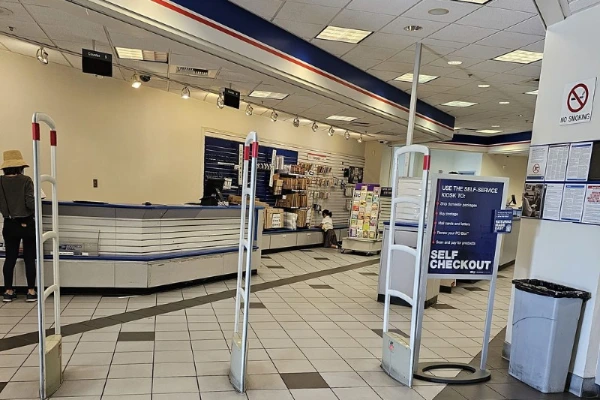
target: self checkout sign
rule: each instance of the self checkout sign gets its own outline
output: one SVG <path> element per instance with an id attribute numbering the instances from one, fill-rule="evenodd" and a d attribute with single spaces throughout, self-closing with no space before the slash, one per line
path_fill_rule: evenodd
<path id="1" fill-rule="evenodd" d="M 570 83 L 565 86 L 563 97 L 561 100 L 562 104 L 562 110 L 559 121 L 560 125 L 566 125 L 590 122 L 592 118 L 593 104 L 597 78 L 596 77 L 586 80 Z"/>

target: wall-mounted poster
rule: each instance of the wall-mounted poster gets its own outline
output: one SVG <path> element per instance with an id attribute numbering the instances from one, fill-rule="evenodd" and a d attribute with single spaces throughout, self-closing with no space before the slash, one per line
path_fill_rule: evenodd
<path id="1" fill-rule="evenodd" d="M 541 218 L 543 206 L 544 192 L 544 184 L 540 183 L 525 183 L 525 189 L 523 195 L 523 217 L 537 218 Z"/>
<path id="2" fill-rule="evenodd" d="M 348 182 L 352 184 L 362 183 L 363 181 L 363 171 L 364 171 L 362 167 L 349 167 L 349 171 Z"/>

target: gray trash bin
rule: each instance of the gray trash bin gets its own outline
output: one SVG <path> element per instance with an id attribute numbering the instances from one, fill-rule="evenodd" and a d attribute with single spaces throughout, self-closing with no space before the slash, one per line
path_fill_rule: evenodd
<path id="1" fill-rule="evenodd" d="M 565 391 L 566 382 L 583 302 L 590 298 L 590 293 L 540 280 L 530 279 L 512 281 L 516 285 L 509 369 L 509 374 L 532 387 L 544 393 L 559 393 Z"/>

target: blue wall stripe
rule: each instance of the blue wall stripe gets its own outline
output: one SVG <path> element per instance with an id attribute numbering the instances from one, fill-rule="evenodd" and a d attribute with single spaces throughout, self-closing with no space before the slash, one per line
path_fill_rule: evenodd
<path id="1" fill-rule="evenodd" d="M 506 144 L 531 141 L 532 133 L 533 132 L 530 131 L 524 132 L 500 135 L 483 137 L 485 136 L 480 136 L 460 134 L 455 134 L 449 142 L 452 143 L 460 143 L 476 145 L 487 146 Z"/>

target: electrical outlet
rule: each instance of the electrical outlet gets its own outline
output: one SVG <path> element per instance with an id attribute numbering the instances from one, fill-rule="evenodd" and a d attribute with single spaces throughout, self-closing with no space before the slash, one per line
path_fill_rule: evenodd
<path id="1" fill-rule="evenodd" d="M 98 179 L 93 179 L 93 186 L 94 188 L 98 188 Z"/>

